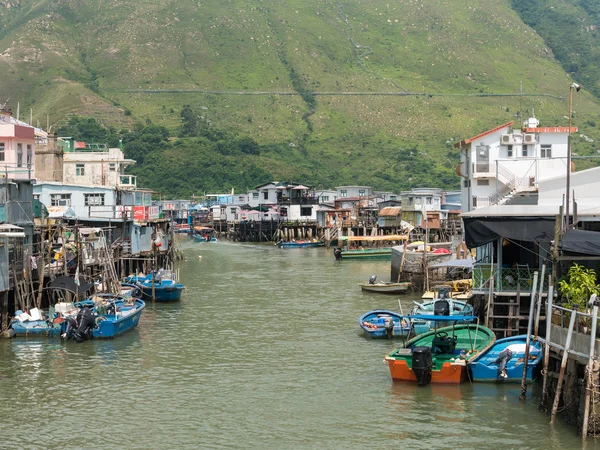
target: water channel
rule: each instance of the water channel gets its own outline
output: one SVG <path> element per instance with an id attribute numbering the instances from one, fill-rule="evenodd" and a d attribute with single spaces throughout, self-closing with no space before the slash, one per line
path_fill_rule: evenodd
<path id="1" fill-rule="evenodd" d="M 526 402 L 519 402 L 519 386 L 484 384 L 423 387 L 392 382 L 382 357 L 395 347 L 393 341 L 369 341 L 360 336 L 357 319 L 365 311 L 377 308 L 398 309 L 398 297 L 362 293 L 356 284 L 375 274 L 386 281 L 389 277 L 389 262 L 334 261 L 331 249 L 278 249 L 273 246 L 221 242 L 213 244 L 183 243 L 186 260 L 181 266 L 181 280 L 188 287 L 181 302 L 172 304 L 148 304 L 137 329 L 112 341 L 65 342 L 34 339 L 0 340 L 0 448 L 93 448 L 112 449 L 135 448 L 402 448 L 406 449 L 469 448 L 571 449 L 583 447 L 574 429 L 559 423 L 550 427 L 547 416 L 539 412 L 536 385 Z M 400 297 L 405 312 L 419 296 L 413 294 Z M 595 448 L 593 439 L 586 447 Z"/>

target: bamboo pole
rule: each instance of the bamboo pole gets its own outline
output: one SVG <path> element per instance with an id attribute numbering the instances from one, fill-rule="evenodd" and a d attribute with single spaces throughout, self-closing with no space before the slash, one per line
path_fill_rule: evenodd
<path id="1" fill-rule="evenodd" d="M 530 307 L 526 340 L 524 360 L 522 378 L 521 383 L 521 387 L 520 400 L 526 400 L 527 384 L 527 377 L 528 363 L 530 350 L 531 336 L 533 325 L 536 304 L 535 300 L 536 296 L 536 291 L 538 279 L 538 273 L 539 272 L 535 271 L 530 300 Z"/>
<path id="2" fill-rule="evenodd" d="M 595 347 L 597 323 L 598 307 L 597 297 L 596 294 L 592 294 L 590 301 L 593 305 L 590 344 L 588 363 L 586 369 L 586 381 L 585 386 L 586 386 L 584 406 L 584 410 L 582 430 L 582 437 L 586 440 L 588 433 L 589 414 L 590 402 L 590 396 L 593 386 L 593 366 L 595 358 Z"/>
<path id="3" fill-rule="evenodd" d="M 547 385 L 549 365 L 550 353 L 551 324 L 553 301 L 553 285 L 549 284 L 548 291 L 546 311 L 546 331 L 544 351 L 543 379 L 542 390 L 542 394 L 539 409 L 544 411 L 547 407 Z M 549 282 L 551 278 L 549 275 Z"/>
<path id="4" fill-rule="evenodd" d="M 550 422 L 552 425 L 555 421 L 555 418 L 559 403 L 562 389 L 562 384 L 567 363 L 570 344 L 575 323 L 577 314 L 577 305 L 574 305 L 570 320 L 569 327 L 560 368 L 558 381 L 552 408 Z"/>

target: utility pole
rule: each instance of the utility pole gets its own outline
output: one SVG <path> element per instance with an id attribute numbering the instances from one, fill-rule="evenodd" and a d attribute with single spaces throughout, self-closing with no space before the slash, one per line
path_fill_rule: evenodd
<path id="1" fill-rule="evenodd" d="M 579 92 L 582 86 L 576 83 L 572 83 L 570 86 L 569 103 L 569 125 L 568 134 L 567 157 L 567 163 L 566 186 L 566 219 L 565 232 L 569 230 L 571 221 L 570 218 L 570 189 L 571 167 L 571 145 L 572 109 L 573 89 Z"/>

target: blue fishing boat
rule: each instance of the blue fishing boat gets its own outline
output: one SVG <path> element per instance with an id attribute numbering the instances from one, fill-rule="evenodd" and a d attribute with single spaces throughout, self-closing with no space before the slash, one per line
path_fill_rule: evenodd
<path id="1" fill-rule="evenodd" d="M 40 337 L 55 337 L 61 335 L 61 324 L 56 324 L 50 320 L 22 321 L 15 319 L 11 322 L 10 326 L 14 331 L 16 337 L 29 337 L 33 336 Z"/>
<path id="2" fill-rule="evenodd" d="M 134 328 L 138 325 L 141 314 L 145 306 L 145 301 L 138 299 L 125 299 L 121 297 L 116 297 L 111 294 L 100 294 L 90 299 L 75 303 L 74 306 L 80 309 L 77 320 L 71 318 L 63 322 L 63 336 L 67 338 L 73 338 L 80 342 L 89 337 L 96 339 L 114 338 Z"/>
<path id="3" fill-rule="evenodd" d="M 324 246 L 324 242 L 315 239 L 313 240 L 303 240 L 295 241 L 297 240 L 287 241 L 279 240 L 276 244 L 278 248 L 309 248 L 320 247 Z"/>
<path id="4" fill-rule="evenodd" d="M 376 338 L 386 338 L 391 339 L 395 337 L 405 337 L 410 333 L 411 327 L 410 321 L 406 320 L 401 314 L 387 310 L 372 310 L 362 315 L 358 321 L 360 326 L 363 331 L 365 337 Z"/>
<path id="5" fill-rule="evenodd" d="M 194 241 L 199 242 L 217 242 L 217 240 L 214 236 L 214 229 L 209 227 L 197 226 L 193 230 L 191 236 Z"/>
<path id="6" fill-rule="evenodd" d="M 527 335 L 520 335 L 501 339 L 496 341 L 494 345 L 474 358 L 469 365 L 471 369 L 472 377 L 473 381 L 496 382 L 521 382 L 524 368 L 524 361 Z M 532 381 L 532 374 L 534 369 L 540 362 L 543 354 L 541 341 L 530 341 L 529 359 L 526 377 L 528 382 Z"/>
<path id="7" fill-rule="evenodd" d="M 395 337 L 408 337 L 411 333 L 414 335 L 428 331 L 430 329 L 427 323 L 416 322 L 414 323 L 400 314 L 389 310 L 372 310 L 362 315 L 358 321 L 360 326 L 363 331 L 365 337 L 376 338 L 386 338 L 391 339 Z"/>
<path id="8" fill-rule="evenodd" d="M 156 274 L 151 274 L 144 276 L 138 276 L 138 275 L 127 277 L 124 282 L 134 284 L 141 289 L 141 291 L 143 298 L 150 300 L 153 298 L 152 293 L 154 283 L 154 296 L 156 301 L 164 302 L 180 300 L 182 293 L 185 288 L 184 285 L 175 281 L 171 272 L 169 271 L 160 271 Z"/>

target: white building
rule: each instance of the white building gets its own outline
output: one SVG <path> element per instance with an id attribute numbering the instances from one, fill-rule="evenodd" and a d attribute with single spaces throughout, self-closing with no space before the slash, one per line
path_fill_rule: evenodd
<path id="1" fill-rule="evenodd" d="M 68 145 L 64 146 L 63 169 L 63 182 L 69 184 L 103 186 L 109 186 L 123 188 L 135 188 L 136 184 L 135 176 L 123 174 L 128 165 L 136 164 L 134 160 L 126 159 L 121 149 L 117 148 L 109 148 L 104 144 L 85 144 L 81 142 L 75 142 L 74 145 Z"/>
<path id="2" fill-rule="evenodd" d="M 457 143 L 453 146 L 460 149 L 460 162 L 456 172 L 462 177 L 461 200 L 463 213 L 478 208 L 504 202 L 511 194 L 521 191 L 537 190 L 539 181 L 557 177 L 565 173 L 569 131 L 569 127 L 539 127 L 539 121 L 531 117 L 520 130 L 512 130 L 513 121 L 509 122 Z M 577 128 L 572 126 L 571 133 L 576 132 Z"/>
<path id="3" fill-rule="evenodd" d="M 112 187 L 94 186 L 68 184 L 52 182 L 43 182 L 34 185 L 33 191 L 35 196 L 47 207 L 70 207 L 78 218 L 83 219 L 106 218 L 116 218 L 121 215 L 118 213 L 116 189 Z"/>

